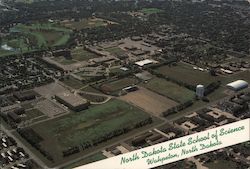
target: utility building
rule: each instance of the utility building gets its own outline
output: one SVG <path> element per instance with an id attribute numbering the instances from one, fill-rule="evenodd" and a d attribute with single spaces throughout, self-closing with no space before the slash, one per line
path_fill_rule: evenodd
<path id="1" fill-rule="evenodd" d="M 89 104 L 89 102 L 87 100 L 76 94 L 74 94 L 70 92 L 61 92 L 63 93 L 56 94 L 55 97 L 57 101 L 65 105 L 66 106 L 70 109 L 74 111 L 80 111 L 88 108 Z"/>
<path id="2" fill-rule="evenodd" d="M 230 90 L 237 91 L 244 89 L 248 87 L 248 83 L 246 81 L 242 80 L 239 80 L 235 81 L 226 85 Z"/>

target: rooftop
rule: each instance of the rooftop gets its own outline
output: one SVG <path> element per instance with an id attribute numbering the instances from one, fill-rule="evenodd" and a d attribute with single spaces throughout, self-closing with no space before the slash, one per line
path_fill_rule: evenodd
<path id="1" fill-rule="evenodd" d="M 57 97 L 72 105 L 73 106 L 78 106 L 84 104 L 88 103 L 86 102 L 88 101 L 77 94 L 74 94 L 70 92 L 64 92 L 56 94 L 56 98 Z"/>

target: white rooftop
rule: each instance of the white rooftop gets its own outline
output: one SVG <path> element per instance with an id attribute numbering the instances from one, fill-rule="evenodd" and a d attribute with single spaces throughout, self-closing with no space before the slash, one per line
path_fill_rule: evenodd
<path id="1" fill-rule="evenodd" d="M 142 66 L 153 63 L 157 63 L 157 61 L 150 59 L 147 59 L 140 61 L 134 63 L 140 66 Z"/>

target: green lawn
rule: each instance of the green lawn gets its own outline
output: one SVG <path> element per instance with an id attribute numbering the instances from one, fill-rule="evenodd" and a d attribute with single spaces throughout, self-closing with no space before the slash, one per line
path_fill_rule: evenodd
<path id="1" fill-rule="evenodd" d="M 182 103 L 186 101 L 191 100 L 194 98 L 195 94 L 194 92 L 178 85 L 174 83 L 168 81 L 164 79 L 157 78 L 153 78 L 147 83 L 142 85 L 145 87 L 169 98 L 178 102 Z"/>
<path id="2" fill-rule="evenodd" d="M 25 116 L 25 120 L 29 120 L 37 117 L 44 116 L 44 114 L 40 111 L 37 109 L 31 109 L 33 110 L 29 110 L 25 112 L 26 118 Z"/>
<path id="3" fill-rule="evenodd" d="M 146 14 L 150 14 L 148 15 L 153 14 L 163 12 L 163 10 L 156 8 L 144 8 L 141 10 L 139 11 Z"/>
<path id="4" fill-rule="evenodd" d="M 122 79 L 121 79 L 107 83 L 106 83 L 102 85 L 101 84 L 101 89 L 106 91 L 109 92 L 113 92 L 118 91 L 126 87 L 134 85 L 138 83 L 139 81 L 137 79 L 133 78 L 124 78 Z"/>
<path id="5" fill-rule="evenodd" d="M 101 105 L 91 107 L 84 111 L 75 113 L 74 111 L 70 114 L 38 124 L 31 127 L 45 140 L 41 142 L 41 146 L 47 151 L 54 156 L 56 160 L 62 159 L 62 155 L 61 151 L 73 146 L 77 146 L 81 143 L 89 140 L 98 138 L 117 129 L 122 128 L 126 126 L 129 127 L 136 123 L 145 119 L 149 117 L 149 115 L 141 110 L 126 103 L 119 100 L 113 100 Z"/>
<path id="6" fill-rule="evenodd" d="M 82 30 L 80 29 L 90 28 L 94 28 L 98 27 L 105 26 L 109 23 L 108 22 L 111 24 L 117 24 L 113 22 L 112 22 L 99 18 L 90 18 L 86 19 L 83 19 L 79 21 L 72 21 L 62 22 L 62 25 L 71 29 Z"/>
<path id="7" fill-rule="evenodd" d="M 202 72 L 198 70 L 194 70 L 192 66 L 184 64 L 185 63 L 178 63 L 177 66 L 170 66 L 172 67 L 167 66 L 163 66 L 156 69 L 156 72 L 176 80 L 184 82 L 188 84 L 196 86 L 196 85 L 200 84 L 207 85 L 210 83 L 221 79 L 220 77 L 216 77 L 212 76 L 207 72 Z"/>
<path id="8" fill-rule="evenodd" d="M 50 23 L 39 23 L 35 24 L 27 25 L 20 24 L 15 27 L 11 29 L 11 31 L 18 32 L 22 34 L 23 34 L 35 37 L 36 41 L 38 46 L 57 46 L 65 44 L 68 40 L 70 36 L 71 31 L 72 30 L 61 27 L 58 25 Z"/>
<path id="9" fill-rule="evenodd" d="M 109 48 L 104 49 L 114 55 L 122 55 L 126 52 L 125 51 L 118 47 L 112 47 L 110 48 Z"/>
<path id="10" fill-rule="evenodd" d="M 64 78 L 64 80 L 62 80 L 62 82 L 71 87 L 75 89 L 78 89 L 84 86 L 84 84 L 80 81 L 76 79 L 71 76 Z"/>
<path id="11" fill-rule="evenodd" d="M 99 57 L 99 56 L 94 53 L 88 51 L 84 49 L 82 48 L 84 47 L 78 47 L 80 48 L 76 48 L 71 51 L 72 58 L 75 60 L 80 61 L 87 61 L 87 60 Z"/>

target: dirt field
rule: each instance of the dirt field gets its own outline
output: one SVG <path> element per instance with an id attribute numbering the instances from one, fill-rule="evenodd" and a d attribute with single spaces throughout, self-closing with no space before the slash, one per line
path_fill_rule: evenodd
<path id="1" fill-rule="evenodd" d="M 169 99 L 151 91 L 144 88 L 140 88 L 138 91 L 132 92 L 124 96 L 122 96 L 119 98 L 130 103 L 143 109 L 148 112 L 152 113 L 157 116 L 161 115 L 161 113 L 172 107 L 177 105 L 177 103 L 172 100 Z"/>

